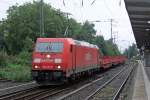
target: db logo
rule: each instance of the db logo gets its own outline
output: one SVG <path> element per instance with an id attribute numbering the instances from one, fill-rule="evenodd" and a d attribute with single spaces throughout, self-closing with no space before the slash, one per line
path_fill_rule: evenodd
<path id="1" fill-rule="evenodd" d="M 87 61 L 92 60 L 92 55 L 89 51 L 85 56 L 86 60 L 89 60 Z"/>

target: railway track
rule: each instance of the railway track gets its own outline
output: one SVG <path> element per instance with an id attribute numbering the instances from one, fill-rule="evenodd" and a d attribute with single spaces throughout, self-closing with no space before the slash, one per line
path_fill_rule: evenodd
<path id="1" fill-rule="evenodd" d="M 133 70 L 133 66 L 131 69 L 131 67 L 127 69 L 121 73 L 115 76 L 104 84 L 104 85 L 100 87 L 94 92 L 92 92 L 94 93 L 90 95 L 84 100 L 99 100 L 97 99 L 104 100 L 118 100 L 119 96 L 119 93 L 120 95 L 122 88 L 123 90 L 123 87 L 127 81 L 127 79 L 128 79 L 130 75 Z"/>
<path id="2" fill-rule="evenodd" d="M 112 77 L 106 81 L 104 80 L 102 79 L 98 79 L 89 84 L 86 85 L 74 91 L 59 98 L 58 100 L 94 100 L 92 99 L 97 100 L 118 100 L 115 98 L 118 98 L 119 94 L 123 87 L 133 68 L 131 67 L 128 68 L 126 67 L 124 68 Z M 105 81 L 105 82 L 102 83 L 102 81 Z M 116 94 L 113 94 L 114 93 Z"/>
<path id="3" fill-rule="evenodd" d="M 109 78 L 113 76 L 111 75 L 114 75 L 117 71 L 121 70 L 120 73 L 123 71 L 122 67 L 117 67 L 101 74 L 96 76 L 93 78 L 86 80 L 81 81 L 71 85 L 70 84 L 66 86 L 52 87 L 44 87 L 46 88 L 40 87 L 36 87 L 28 89 L 21 91 L 16 92 L 9 94 L 1 96 L 0 95 L 0 100 L 48 100 L 46 99 L 54 100 L 70 98 L 68 94 L 72 93 L 71 94 L 70 96 L 75 94 L 79 94 L 79 91 L 84 92 L 80 90 L 84 90 L 85 88 L 89 88 L 94 89 L 92 88 L 97 88 L 97 85 L 101 86 L 106 80 L 111 79 Z M 87 91 L 88 90 L 86 90 L 85 95 Z M 79 99 L 75 99 L 74 100 L 78 100 Z M 126 68 L 127 67 L 123 68 L 126 69 Z M 91 91 L 89 92 L 94 92 L 92 91 Z M 73 99 L 71 99 L 69 100 L 73 100 Z M 83 100 L 82 98 L 81 100 Z M 62 98 L 59 98 L 60 97 Z"/>
<path id="4" fill-rule="evenodd" d="M 11 99 L 16 97 L 17 96 L 22 95 L 28 93 L 32 91 L 34 91 L 38 89 L 38 87 L 34 87 L 27 89 L 19 91 L 18 91 L 11 93 L 3 95 L 0 96 L 0 100 L 11 100 Z"/>
<path id="5" fill-rule="evenodd" d="M 56 95 L 59 93 L 60 93 L 64 91 L 68 91 L 70 88 L 71 87 L 65 87 L 61 86 L 59 87 L 41 87 L 37 86 L 39 87 L 35 87 L 28 89 L 16 92 L 9 94 L 5 94 L 7 95 L 0 96 L 0 100 L 36 100 L 34 99 L 38 100 L 42 100 L 48 97 Z"/>
<path id="6" fill-rule="evenodd" d="M 9 80 L 4 78 L 0 78 L 0 82 L 11 82 L 13 80 Z"/>

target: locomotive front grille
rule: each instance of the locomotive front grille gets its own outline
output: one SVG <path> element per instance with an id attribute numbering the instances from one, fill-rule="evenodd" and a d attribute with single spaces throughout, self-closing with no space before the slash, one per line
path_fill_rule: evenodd
<path id="1" fill-rule="evenodd" d="M 33 80 L 42 81 L 48 81 L 57 80 L 55 81 L 62 79 L 63 76 L 64 78 L 63 72 L 61 71 L 32 71 L 32 74 Z"/>

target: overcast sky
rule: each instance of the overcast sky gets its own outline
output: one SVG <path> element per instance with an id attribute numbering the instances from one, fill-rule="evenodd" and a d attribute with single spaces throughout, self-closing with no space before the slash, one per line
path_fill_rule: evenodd
<path id="1" fill-rule="evenodd" d="M 54 8 L 59 9 L 64 12 L 68 12 L 72 14 L 72 15 L 69 16 L 72 17 L 77 20 L 77 21 L 82 23 L 86 21 L 86 20 L 93 21 L 98 20 L 103 21 L 101 22 L 94 22 L 96 31 L 97 31 L 97 35 L 103 35 L 105 39 L 109 39 L 110 37 L 110 31 L 111 29 L 109 20 L 112 19 L 114 20 L 113 25 L 113 37 L 117 38 L 116 39 L 116 42 L 119 46 L 120 49 L 123 50 L 133 43 L 135 43 L 135 41 L 130 23 L 126 9 L 124 4 L 124 0 L 96 0 L 95 1 L 91 6 L 91 4 L 94 0 L 83 0 L 83 6 L 82 4 L 82 0 L 64 0 L 64 2 L 63 4 L 63 0 L 44 0 L 44 2 L 51 4 Z M 16 4 L 17 2 L 20 6 L 21 5 L 26 2 L 31 2 L 34 0 L 1 0 L 0 3 L 0 21 L 2 18 L 6 18 L 7 13 L 6 12 L 7 9 L 11 6 Z M 121 1 L 121 5 L 120 6 L 120 1 Z M 104 21 L 109 21 L 107 22 L 103 22 Z"/>

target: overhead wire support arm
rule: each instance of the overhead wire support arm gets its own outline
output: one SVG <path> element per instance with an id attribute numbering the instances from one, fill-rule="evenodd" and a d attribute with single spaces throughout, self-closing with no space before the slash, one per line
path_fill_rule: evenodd
<path id="1" fill-rule="evenodd" d="M 68 33 L 68 30 L 70 26 L 69 15 L 73 15 L 71 13 L 65 12 L 63 13 L 66 14 L 67 18 L 67 26 L 65 30 L 64 37 L 67 37 Z"/>
<path id="2" fill-rule="evenodd" d="M 94 4 L 96 0 L 93 0 L 91 4 L 92 6 Z"/>

